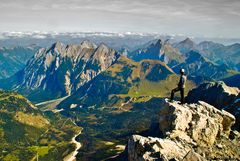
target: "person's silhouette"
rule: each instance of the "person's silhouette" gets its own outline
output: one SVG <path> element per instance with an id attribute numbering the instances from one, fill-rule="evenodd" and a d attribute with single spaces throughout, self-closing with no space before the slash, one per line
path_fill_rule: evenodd
<path id="1" fill-rule="evenodd" d="M 180 91 L 181 97 L 181 104 L 184 104 L 184 93 L 185 85 L 187 80 L 187 76 L 185 75 L 185 71 L 186 70 L 182 69 L 181 68 L 180 73 L 181 74 L 180 79 L 178 85 L 178 87 L 172 90 L 171 95 L 171 96 L 170 100 L 173 101 L 174 97 L 174 93 Z"/>

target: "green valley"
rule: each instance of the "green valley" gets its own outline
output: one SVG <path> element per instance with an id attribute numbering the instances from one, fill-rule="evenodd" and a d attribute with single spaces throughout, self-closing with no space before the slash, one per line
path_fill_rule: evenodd
<path id="1" fill-rule="evenodd" d="M 25 98 L 17 93 L 0 91 L 0 134 L 1 138 L 0 151 L 0 160 L 7 161 L 17 161 L 19 160 L 24 161 L 29 160 L 33 161 L 37 158 L 42 161 L 47 160 L 60 160 L 69 154 L 75 149 L 75 145 L 70 143 L 73 136 L 79 132 L 82 129 L 74 124 L 71 119 L 64 118 L 63 116 L 51 112 L 43 113 L 39 110 Z"/>

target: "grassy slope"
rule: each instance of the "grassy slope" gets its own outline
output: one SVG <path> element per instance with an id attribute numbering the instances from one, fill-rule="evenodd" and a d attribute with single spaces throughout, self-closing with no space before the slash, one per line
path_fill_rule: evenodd
<path id="1" fill-rule="evenodd" d="M 81 88 L 74 94 L 62 102 L 59 106 L 61 108 L 65 108 L 70 107 L 71 104 L 75 104 L 87 106 L 97 105 L 100 106 L 118 106 L 127 101 L 131 98 L 146 97 L 150 98 L 153 97 L 167 97 L 170 95 L 170 91 L 177 86 L 178 80 L 178 76 L 167 66 L 163 63 L 159 61 L 155 60 L 144 60 L 140 62 L 135 62 L 123 56 L 117 62 L 105 71 L 91 81 L 82 88 Z M 187 91 L 195 86 L 193 82 L 189 81 L 187 83 Z"/>
<path id="2" fill-rule="evenodd" d="M 127 64 L 133 64 L 130 66 L 134 68 L 132 68 L 132 72 L 130 76 L 128 76 L 126 80 L 134 86 L 131 86 L 126 94 L 118 94 L 118 96 L 123 97 L 132 97 L 136 98 L 141 97 L 168 97 L 170 94 L 171 90 L 177 86 L 179 79 L 177 75 L 172 72 L 172 70 L 163 63 L 159 61 L 153 60 L 146 60 L 139 62 L 141 63 L 134 62 L 126 57 L 122 57 L 120 61 L 121 63 L 114 65 L 108 69 L 108 73 L 109 71 L 113 77 L 116 77 L 117 73 L 124 73 L 124 67 L 125 69 Z M 190 81 L 187 82 L 186 94 L 187 94 L 189 90 L 196 86 L 195 85 L 194 83 Z M 150 64 L 150 68 L 146 70 L 144 70 L 144 63 Z M 162 68 L 158 69 L 154 71 L 154 67 L 159 64 Z M 132 83 L 137 79 L 140 80 L 136 83 Z M 153 77 L 157 79 L 155 80 L 150 78 Z M 119 79 L 123 79 L 125 78 L 119 77 Z"/>
<path id="3" fill-rule="evenodd" d="M 6 161 L 19 160 L 27 161 L 35 159 L 37 152 L 39 156 L 39 160 L 59 160 L 69 153 L 74 150 L 74 145 L 70 144 L 71 138 L 81 129 L 73 124 L 70 119 L 64 119 L 62 116 L 51 113 L 46 113 L 44 114 L 38 110 L 29 102 L 22 96 L 16 93 L 0 91 L 0 133 L 1 137 L 0 142 L 0 160 Z"/>

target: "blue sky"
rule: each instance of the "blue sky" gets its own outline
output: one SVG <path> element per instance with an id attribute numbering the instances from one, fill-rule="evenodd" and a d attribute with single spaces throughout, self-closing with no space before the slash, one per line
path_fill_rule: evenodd
<path id="1" fill-rule="evenodd" d="M 240 0 L 164 0 L 80 0 L 0 0 L 0 21 L 1 19 L 0 31 L 69 31 L 89 31 L 122 32 L 132 31 L 133 32 L 146 32 L 150 33 L 155 32 L 163 34 L 181 34 L 195 36 L 222 37 L 233 38 L 240 38 Z"/>

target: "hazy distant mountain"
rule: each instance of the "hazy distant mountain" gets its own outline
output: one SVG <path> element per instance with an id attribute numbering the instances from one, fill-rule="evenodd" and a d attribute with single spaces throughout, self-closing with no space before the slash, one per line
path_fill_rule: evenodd
<path id="1" fill-rule="evenodd" d="M 5 33 L 0 33 L 0 47 L 3 46 L 11 47 L 16 45 L 16 44 L 20 46 L 28 46 L 30 42 L 31 44 L 33 43 L 43 47 L 48 47 L 50 43 L 51 44 L 55 43 L 56 41 L 60 41 L 64 43 L 65 44 L 79 44 L 79 42 L 86 40 L 90 40 L 98 45 L 102 43 L 102 42 L 106 44 L 110 47 L 116 50 L 121 50 L 119 49 L 126 48 L 132 50 L 136 47 L 138 47 L 146 43 L 151 40 L 162 37 L 162 38 L 166 37 L 161 35 L 157 34 L 131 33 L 133 32 L 119 33 L 96 32 L 65 32 L 60 33 L 56 32 L 3 32 Z"/>
<path id="2" fill-rule="evenodd" d="M 175 48 L 179 49 L 179 51 L 183 54 L 185 54 L 193 50 L 197 50 L 197 45 L 194 41 L 189 38 L 186 38 L 186 39 L 180 42 L 173 45 Z"/>
<path id="3" fill-rule="evenodd" d="M 199 44 L 198 43 L 198 48 L 201 53 L 206 57 L 211 60 L 217 63 L 221 64 L 225 63 L 226 64 L 230 67 L 236 70 L 240 70 L 240 44 L 237 43 L 232 45 L 226 46 L 224 46 L 224 45 L 212 42 L 206 42 L 206 41 Z"/>
<path id="4" fill-rule="evenodd" d="M 33 101 L 37 101 L 56 98 L 68 95 L 72 92 L 77 90 L 77 89 L 100 73 L 100 72 L 105 70 L 116 61 L 119 55 L 116 51 L 107 47 L 106 45 L 102 44 L 98 46 L 88 41 L 84 41 L 79 45 L 65 45 L 59 42 L 55 43 L 48 49 L 44 48 L 40 49 L 34 56 L 33 58 L 29 60 L 25 68 L 16 74 L 7 81 L 7 83 L 12 82 L 9 89 L 14 89 L 26 95 L 29 99 Z M 7 86 L 2 84 L 3 88 Z"/>
<path id="5" fill-rule="evenodd" d="M 186 58 L 185 62 L 182 63 L 174 67 L 173 70 L 178 73 L 181 68 L 185 69 L 187 76 L 188 74 L 191 78 L 193 76 L 197 77 L 199 76 L 207 80 L 214 79 L 218 80 L 236 74 L 236 72 L 235 71 L 231 71 L 226 65 L 219 65 L 215 63 L 212 62 L 206 58 L 202 56 L 203 55 L 196 51 L 190 51 L 189 53 L 185 54 Z"/>
<path id="6" fill-rule="evenodd" d="M 186 54 L 190 52 L 191 51 L 196 51 L 213 62 L 220 65 L 227 65 L 229 69 L 238 70 L 239 72 L 240 66 L 240 44 L 237 43 L 232 45 L 226 46 L 222 44 L 213 42 L 211 41 L 204 41 L 198 44 L 197 44 L 192 40 L 189 38 L 185 39 L 185 40 L 178 43 L 175 43 L 173 46 L 178 49 L 181 53 Z"/>
<path id="7" fill-rule="evenodd" d="M 16 73 L 18 71 L 22 69 L 23 69 L 26 64 L 26 63 L 34 54 L 37 51 L 39 47 L 35 46 L 32 46 L 28 47 L 22 47 L 4 48 L 6 47 L 0 48 L 0 79 L 9 77 Z"/>
<path id="8" fill-rule="evenodd" d="M 136 50 L 130 53 L 129 53 L 128 57 L 136 61 L 140 61 L 145 59 L 158 60 L 164 62 L 171 67 L 172 66 L 176 65 L 183 62 L 184 60 L 184 58 L 179 51 L 171 46 L 171 44 L 160 39 L 159 39 L 155 41 L 152 41 L 144 45 L 143 47 Z"/>

